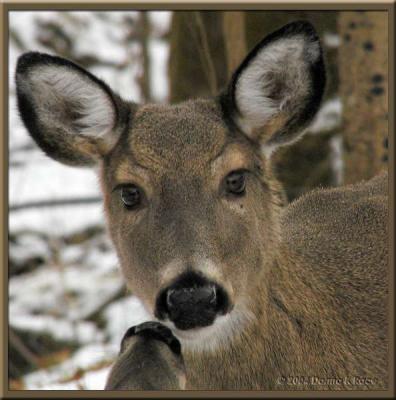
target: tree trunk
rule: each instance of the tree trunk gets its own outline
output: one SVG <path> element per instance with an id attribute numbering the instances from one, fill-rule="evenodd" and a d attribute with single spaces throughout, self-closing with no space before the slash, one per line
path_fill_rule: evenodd
<path id="1" fill-rule="evenodd" d="M 194 12 L 175 11 L 173 15 L 170 37 L 170 58 L 169 65 L 170 87 L 170 102 L 179 102 L 192 97 L 205 97 L 213 94 L 214 86 L 218 90 L 225 86 L 227 76 L 224 72 L 226 58 L 222 27 L 222 13 L 214 11 Z"/>
<path id="2" fill-rule="evenodd" d="M 150 71 L 150 60 L 148 52 L 149 41 L 150 31 L 150 24 L 147 12 L 144 11 L 139 13 L 140 14 L 139 23 L 139 36 L 141 48 L 141 53 L 143 69 L 141 76 L 139 78 L 139 82 L 143 99 L 146 103 L 152 101 L 151 94 L 149 71 Z"/>
<path id="3" fill-rule="evenodd" d="M 236 12 L 223 12 L 223 32 L 226 51 L 228 78 L 229 80 L 232 74 L 243 60 L 247 53 L 247 50 L 245 34 L 245 12 L 238 11 Z"/>
<path id="4" fill-rule="evenodd" d="M 386 12 L 345 12 L 340 15 L 339 22 L 339 31 L 342 36 L 343 43 L 340 49 L 339 58 L 340 80 L 340 91 L 343 103 L 343 124 L 344 144 L 345 182 L 350 183 L 370 178 L 382 169 L 387 168 L 388 126 L 388 21 Z"/>

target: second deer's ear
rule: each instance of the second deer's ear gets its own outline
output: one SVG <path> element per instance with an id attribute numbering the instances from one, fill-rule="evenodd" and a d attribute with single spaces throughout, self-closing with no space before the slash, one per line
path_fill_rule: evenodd
<path id="1" fill-rule="evenodd" d="M 32 137 L 46 154 L 55 159 L 66 164 L 79 166 L 93 164 L 114 146 L 120 134 L 125 105 L 111 90 L 107 85 L 87 71 L 75 64 L 62 58 L 34 52 L 23 54 L 18 60 L 16 75 L 17 96 L 19 111 L 23 121 Z"/>
<path id="2" fill-rule="evenodd" d="M 245 59 L 233 75 L 226 94 L 221 97 L 223 109 L 227 117 L 232 119 L 241 131 L 254 140 L 258 140 L 265 146 L 272 148 L 292 142 L 297 139 L 318 110 L 324 89 L 325 83 L 325 74 L 321 48 L 317 34 L 310 23 L 299 21 L 287 25 L 263 39 L 251 52 Z"/>

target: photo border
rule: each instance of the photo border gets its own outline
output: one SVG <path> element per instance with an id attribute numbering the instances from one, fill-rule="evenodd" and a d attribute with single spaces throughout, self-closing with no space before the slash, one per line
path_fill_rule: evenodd
<path id="1" fill-rule="evenodd" d="M 0 119 L 2 127 L 0 150 L 3 158 L 0 166 L 1 188 L 4 196 L 0 213 L 0 223 L 2 227 L 0 241 L 0 254 L 2 254 L 3 267 L 0 282 L 3 294 L 0 298 L 0 319 L 2 326 L 3 337 L 0 341 L 0 353 L 3 357 L 0 369 L 0 398 L 10 399 L 25 398 L 153 398 L 198 398 L 202 397 L 223 398 L 280 398 L 284 397 L 305 398 L 391 398 L 395 396 L 394 377 L 395 369 L 394 346 L 395 276 L 394 272 L 395 258 L 394 203 L 395 184 L 394 180 L 395 150 L 394 122 L 395 114 L 394 60 L 395 30 L 395 1 L 384 1 L 376 2 L 372 0 L 354 1 L 287 1 L 280 3 L 276 1 L 252 1 L 244 2 L 233 0 L 225 2 L 204 0 L 198 1 L 153 1 L 137 2 L 119 1 L 112 3 L 101 1 L 82 1 L 74 0 L 57 2 L 51 1 L 8 1 L 0 3 L 0 40 L 1 70 L 0 88 L 2 95 L 0 103 Z M 388 99 L 389 119 L 389 155 L 388 159 L 389 183 L 389 216 L 390 220 L 389 233 L 389 303 L 389 375 L 389 388 L 385 391 L 306 391 L 301 390 L 289 391 L 132 391 L 108 391 L 90 390 L 84 391 L 52 390 L 8 390 L 8 308 L 8 148 L 8 79 L 13 77 L 8 77 L 8 12 L 13 11 L 38 11 L 40 10 L 120 10 L 247 10 L 333 10 L 348 11 L 359 10 L 388 12 L 389 95 Z"/>

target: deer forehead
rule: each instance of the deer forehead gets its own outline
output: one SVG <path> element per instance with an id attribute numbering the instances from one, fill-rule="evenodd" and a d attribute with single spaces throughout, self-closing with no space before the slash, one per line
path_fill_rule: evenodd
<path id="1" fill-rule="evenodd" d="M 148 189 L 150 195 L 153 194 L 152 183 L 160 178 L 170 181 L 170 176 L 174 180 L 184 180 L 189 177 L 197 178 L 201 175 L 203 179 L 208 179 L 216 187 L 219 181 L 225 174 L 234 170 L 245 169 L 252 169 L 259 163 L 252 151 L 246 143 L 236 142 L 230 142 L 219 148 L 220 152 L 210 159 L 205 164 L 196 160 L 191 160 L 191 162 L 186 162 L 182 171 L 175 163 L 172 170 L 170 165 L 165 168 L 157 165 L 157 169 L 150 162 L 150 167 L 146 168 L 139 165 L 134 156 L 129 154 L 125 154 L 119 158 L 114 164 L 113 171 L 114 185 L 132 181 Z M 202 166 L 195 170 L 194 166 Z"/>
<path id="2" fill-rule="evenodd" d="M 128 139 L 129 149 L 138 164 L 149 169 L 159 171 L 178 169 L 185 170 L 197 170 L 219 154 L 227 141 L 227 130 L 216 110 L 208 104 L 198 107 L 193 101 L 186 104 L 173 106 L 157 105 L 145 105 L 136 112 Z"/>
<path id="3" fill-rule="evenodd" d="M 205 181 L 217 186 L 220 179 L 232 170 L 252 168 L 255 161 L 254 150 L 250 148 L 247 140 L 237 140 L 229 135 L 227 129 L 216 108 L 210 102 L 194 101 L 175 106 L 157 105 L 147 105 L 140 107 L 134 116 L 132 126 L 129 131 L 127 145 L 123 144 L 118 148 L 117 155 L 111 162 L 113 172 L 112 176 L 114 185 L 131 181 L 145 187 L 149 194 L 153 194 L 154 186 L 165 179 L 168 183 L 172 181 L 187 182 L 200 182 Z"/>

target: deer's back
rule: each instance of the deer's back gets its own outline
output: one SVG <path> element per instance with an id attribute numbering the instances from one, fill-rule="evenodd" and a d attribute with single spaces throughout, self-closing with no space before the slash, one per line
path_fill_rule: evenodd
<path id="1" fill-rule="evenodd" d="M 369 181 L 334 189 L 318 189 L 306 195 L 289 205 L 282 216 L 282 234 L 283 240 L 291 249 L 315 264 L 323 273 L 330 272 L 337 276 L 340 268 L 351 273 L 364 272 L 365 277 L 377 275 L 381 265 L 387 266 L 388 232 L 388 173 L 382 173 Z"/>
<path id="2" fill-rule="evenodd" d="M 332 335 L 340 341 L 339 348 L 345 348 L 344 360 L 350 360 L 355 365 L 352 370 L 364 372 L 385 373 L 387 353 L 387 330 L 388 242 L 388 196 L 387 173 L 383 173 L 367 182 L 330 190 L 317 190 L 304 196 L 287 207 L 282 217 L 282 255 L 289 278 L 300 282 L 311 298 L 312 307 L 319 310 L 317 315 L 328 332 L 328 342 L 332 341 Z M 309 319 L 311 311 L 305 313 Z"/>

